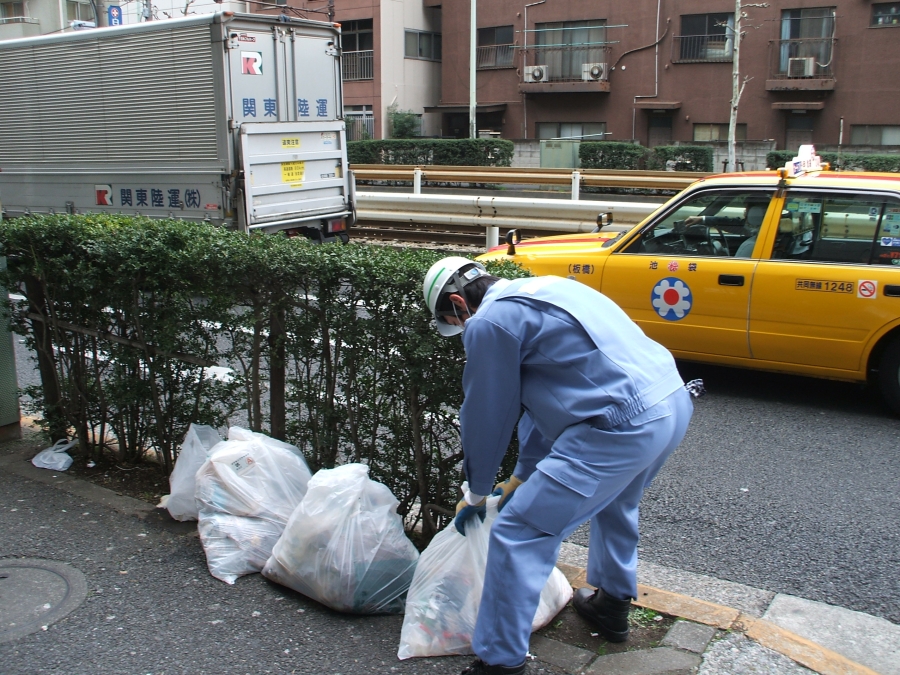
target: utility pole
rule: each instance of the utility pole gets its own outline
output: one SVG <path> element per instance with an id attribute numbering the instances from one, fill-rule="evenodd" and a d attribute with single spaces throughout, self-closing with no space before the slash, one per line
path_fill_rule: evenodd
<path id="1" fill-rule="evenodd" d="M 470 55 L 469 100 L 469 137 L 473 139 L 477 138 L 476 125 L 476 110 L 477 106 L 476 99 L 477 37 L 476 8 L 476 4 L 477 0 L 471 0 L 470 21 Z"/>

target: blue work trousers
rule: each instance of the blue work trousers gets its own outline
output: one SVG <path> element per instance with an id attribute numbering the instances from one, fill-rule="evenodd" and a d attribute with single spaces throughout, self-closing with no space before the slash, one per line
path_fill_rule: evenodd
<path id="1" fill-rule="evenodd" d="M 629 421 L 611 429 L 599 429 L 585 423 L 567 428 L 553 444 L 550 454 L 537 464 L 537 469 L 519 489 L 492 525 L 484 589 L 473 638 L 473 652 L 490 665 L 517 666 L 523 662 L 527 654 L 533 620 L 543 588 L 557 560 L 561 542 L 589 518 L 591 527 L 587 581 L 618 599 L 637 598 L 636 578 L 639 504 L 642 494 L 686 433 L 693 408 L 689 392 L 681 389 Z"/>

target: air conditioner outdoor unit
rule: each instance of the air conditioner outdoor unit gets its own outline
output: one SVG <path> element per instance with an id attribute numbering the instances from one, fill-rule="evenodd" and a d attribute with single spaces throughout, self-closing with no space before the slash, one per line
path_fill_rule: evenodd
<path id="1" fill-rule="evenodd" d="M 815 57 L 795 57 L 789 58 L 788 67 L 788 78 L 794 78 L 814 77 L 815 72 Z"/>
<path id="2" fill-rule="evenodd" d="M 547 82 L 549 79 L 548 69 L 546 65 L 537 65 L 533 66 L 526 66 L 525 69 L 525 77 L 524 75 L 525 82 Z"/>
<path id="3" fill-rule="evenodd" d="M 584 63 L 582 66 L 582 81 L 603 81 L 608 80 L 608 68 L 606 63 Z"/>

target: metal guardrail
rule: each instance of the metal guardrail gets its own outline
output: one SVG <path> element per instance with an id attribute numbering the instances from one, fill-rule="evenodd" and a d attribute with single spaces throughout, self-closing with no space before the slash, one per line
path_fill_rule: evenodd
<path id="1" fill-rule="evenodd" d="M 522 198 L 480 196 L 366 192 L 357 192 L 357 213 L 359 221 L 373 221 L 429 225 L 470 226 L 485 228 L 487 249 L 496 246 L 499 240 L 499 228 L 533 229 L 572 233 L 591 232 L 597 227 L 601 213 L 611 214 L 613 223 L 605 227 L 603 231 L 618 231 L 630 228 L 660 207 L 658 203 L 641 203 L 637 202 Z"/>
<path id="2" fill-rule="evenodd" d="M 561 185 L 678 190 L 682 190 L 697 180 L 711 174 L 698 172 L 636 171 L 589 169 L 566 170 L 556 169 L 528 169 L 505 167 L 416 166 L 408 165 L 368 165 L 356 164 L 351 166 L 358 180 L 415 181 L 417 169 L 421 180 L 432 182 Z"/>

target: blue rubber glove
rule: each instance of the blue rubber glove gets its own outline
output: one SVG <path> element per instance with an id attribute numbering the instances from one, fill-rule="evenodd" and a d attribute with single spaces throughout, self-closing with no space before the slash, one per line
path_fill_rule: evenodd
<path id="1" fill-rule="evenodd" d="M 465 536 L 465 524 L 477 515 L 483 523 L 486 516 L 486 498 L 482 498 L 477 504 L 469 504 L 464 497 L 457 505 L 454 524 L 459 533 Z"/>
<path id="2" fill-rule="evenodd" d="M 515 490 L 523 483 L 520 479 L 513 475 L 507 480 L 497 484 L 492 492 L 492 496 L 500 496 L 501 498 L 498 504 L 498 511 L 502 510 L 505 505 L 511 498 Z"/>

